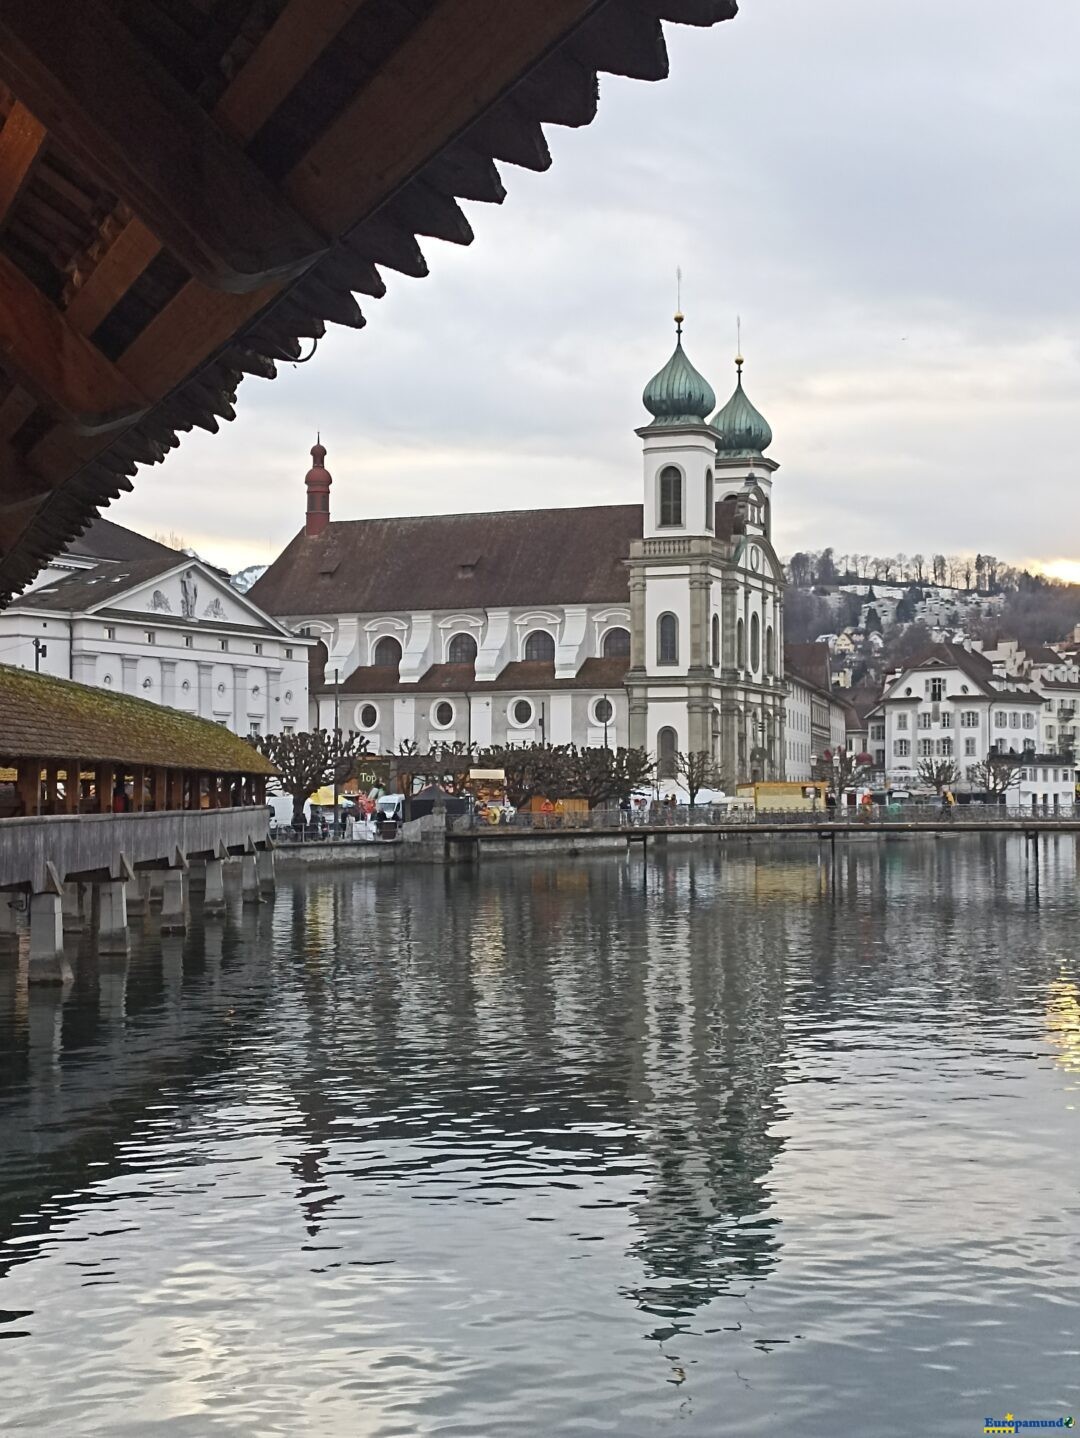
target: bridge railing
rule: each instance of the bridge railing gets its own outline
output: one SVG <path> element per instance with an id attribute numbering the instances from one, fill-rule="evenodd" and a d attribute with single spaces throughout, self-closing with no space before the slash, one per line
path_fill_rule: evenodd
<path id="1" fill-rule="evenodd" d="M 835 808 L 757 811 L 716 805 L 672 806 L 662 803 L 628 811 L 611 807 L 551 813 L 520 811 L 496 824 L 474 813 L 454 820 L 453 831 L 459 833 L 552 832 L 678 828 L 748 828 L 785 826 L 794 830 L 840 825 L 856 828 L 868 824 L 905 826 L 921 823 L 961 827 L 1006 822 L 1014 823 L 1058 821 L 1074 823 L 1080 818 L 1080 808 L 1068 807 L 979 804 L 944 806 L 933 802 L 920 804 L 839 806 Z"/>

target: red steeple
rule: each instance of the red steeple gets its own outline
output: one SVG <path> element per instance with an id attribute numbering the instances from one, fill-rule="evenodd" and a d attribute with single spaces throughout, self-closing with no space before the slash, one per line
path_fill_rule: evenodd
<path id="1" fill-rule="evenodd" d="M 333 479 L 325 467 L 326 451 L 319 436 L 315 445 L 310 451 L 313 463 L 305 478 L 307 493 L 306 535 L 310 537 L 320 535 L 330 522 L 330 487 Z"/>

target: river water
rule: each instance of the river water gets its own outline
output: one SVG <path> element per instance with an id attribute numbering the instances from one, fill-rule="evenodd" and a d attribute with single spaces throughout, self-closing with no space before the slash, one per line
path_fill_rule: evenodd
<path id="1" fill-rule="evenodd" d="M 126 967 L 81 954 L 68 990 L 27 989 L 16 965 L 0 958 L 0 1433 L 58 1435 L 317 1435 L 321 1438 L 584 1435 L 977 1435 L 990 1415 L 1080 1420 L 1080 1000 L 1078 853 L 1070 837 L 1044 842 L 1038 866 L 1019 838 L 852 840 L 833 865 L 812 839 L 642 858 L 490 863 L 478 874 L 400 868 L 281 882 L 274 902 L 228 914 L 164 941 L 147 919 Z"/>

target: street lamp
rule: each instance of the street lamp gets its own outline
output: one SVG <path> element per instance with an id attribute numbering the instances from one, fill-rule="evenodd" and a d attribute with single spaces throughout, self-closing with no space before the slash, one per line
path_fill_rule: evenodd
<path id="1" fill-rule="evenodd" d="M 340 695 L 339 684 L 340 669 L 335 667 L 334 674 L 334 738 L 333 781 L 333 838 L 338 838 L 338 821 L 339 815 L 338 804 L 340 732 L 339 713 L 339 699 Z"/>
<path id="2" fill-rule="evenodd" d="M 606 751 L 609 747 L 608 740 L 608 730 L 609 716 L 611 712 L 611 705 L 605 692 L 602 700 L 603 706 L 603 715 L 604 747 Z"/>

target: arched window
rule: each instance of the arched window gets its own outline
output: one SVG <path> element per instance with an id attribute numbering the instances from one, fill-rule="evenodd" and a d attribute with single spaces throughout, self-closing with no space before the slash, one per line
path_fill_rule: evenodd
<path id="1" fill-rule="evenodd" d="M 705 510 L 704 523 L 706 531 L 713 532 L 715 525 L 714 477 L 710 469 L 706 472 L 705 487 Z"/>
<path id="2" fill-rule="evenodd" d="M 384 636 L 378 640 L 374 647 L 372 661 L 374 666 L 397 667 L 400 663 L 402 652 L 402 647 L 399 641 L 391 636 Z"/>
<path id="3" fill-rule="evenodd" d="M 737 661 L 737 667 L 741 669 L 745 667 L 746 658 L 745 651 L 745 627 L 743 618 L 739 618 L 737 622 L 736 637 Z"/>
<path id="4" fill-rule="evenodd" d="M 604 635 L 603 644 L 603 658 L 629 657 L 631 652 L 631 639 L 629 631 L 624 628 L 612 628 Z"/>
<path id="5" fill-rule="evenodd" d="M 757 673 L 760 663 L 760 620 L 756 613 L 751 617 L 750 634 L 750 667 L 752 672 Z"/>
<path id="6" fill-rule="evenodd" d="M 683 525 L 683 478 L 681 473 L 675 466 L 667 466 L 659 474 L 659 527 L 677 527 Z"/>
<path id="7" fill-rule="evenodd" d="M 663 613 L 657 621 L 657 664 L 662 665 L 676 665 L 679 661 L 678 619 L 673 613 Z"/>
<path id="8" fill-rule="evenodd" d="M 672 727 L 664 727 L 659 730 L 657 736 L 657 778 L 662 779 L 675 779 L 677 771 L 677 733 Z"/>
<path id="9" fill-rule="evenodd" d="M 720 619 L 719 615 L 714 613 L 711 624 L 711 633 L 712 663 L 713 667 L 720 667 L 721 663 L 721 638 Z"/>
<path id="10" fill-rule="evenodd" d="M 473 664 L 477 656 L 477 643 L 475 637 L 468 633 L 460 633 L 454 635 L 450 641 L 447 652 L 447 662 L 451 664 Z"/>
<path id="11" fill-rule="evenodd" d="M 766 628 L 766 643 L 765 650 L 766 672 L 770 677 L 774 675 L 775 671 L 775 644 L 773 627 L 771 625 Z"/>
<path id="12" fill-rule="evenodd" d="M 554 663 L 556 648 L 554 638 L 546 631 L 537 630 L 530 633 L 525 640 L 524 651 L 524 660 L 528 662 Z"/>

